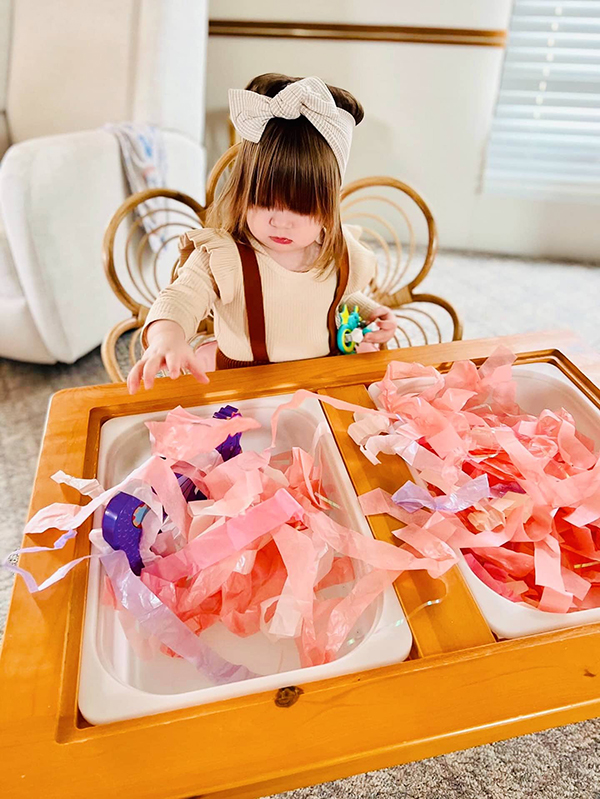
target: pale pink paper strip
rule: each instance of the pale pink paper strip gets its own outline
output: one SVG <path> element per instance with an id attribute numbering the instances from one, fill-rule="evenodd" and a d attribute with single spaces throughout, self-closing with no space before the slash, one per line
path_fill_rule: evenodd
<path id="1" fill-rule="evenodd" d="M 302 618 L 309 629 L 313 627 L 312 623 L 314 592 L 320 558 L 324 553 L 319 551 L 314 541 L 310 536 L 296 530 L 288 525 L 283 525 L 274 533 L 274 540 L 281 554 L 287 573 L 287 578 L 275 613 L 267 628 L 270 635 L 295 637 L 298 631 L 294 611 Z M 295 607 L 290 607 L 289 598 L 291 603 Z"/>
<path id="2" fill-rule="evenodd" d="M 322 662 L 329 662 L 333 659 L 360 617 L 369 606 L 398 576 L 400 572 L 381 570 L 372 570 L 358 580 L 350 593 L 339 602 L 332 611 L 327 625 L 326 640 L 323 655 Z"/>
<path id="3" fill-rule="evenodd" d="M 196 416 L 179 407 L 168 414 L 165 422 L 145 422 L 150 432 L 153 452 L 175 460 L 185 460 L 189 462 L 190 458 L 200 453 L 211 452 L 230 435 L 259 428 L 261 423 L 249 417 L 236 416 L 226 420 Z"/>
<path id="4" fill-rule="evenodd" d="M 438 561 L 430 558 L 418 558 L 407 551 L 399 548 L 391 547 L 387 543 L 370 538 L 344 528 L 323 514 L 309 514 L 309 527 L 332 547 L 335 551 L 361 561 L 370 566 L 387 571 L 395 571 L 400 572 L 406 569 L 426 569 L 431 577 L 438 577 L 454 565 L 457 561 L 456 555 L 452 554 L 445 558 Z"/>
<path id="5" fill-rule="evenodd" d="M 217 562 L 225 557 L 246 547 L 262 535 L 275 529 L 295 516 L 301 516 L 303 512 L 298 502 L 284 489 L 280 489 L 273 497 L 250 509 L 243 514 L 201 534 L 181 550 L 149 565 L 148 570 L 153 574 L 175 582 L 182 577 L 195 575 L 200 570 Z"/>
<path id="6" fill-rule="evenodd" d="M 565 593 L 565 589 L 561 567 L 561 556 L 559 543 L 556 539 L 549 535 L 544 540 L 536 541 L 534 545 L 535 573 L 535 580 L 537 585 L 549 587 L 561 593 Z"/>
<path id="7" fill-rule="evenodd" d="M 86 496 L 95 497 L 101 495 L 105 490 L 96 478 L 87 479 L 85 478 L 76 478 L 67 474 L 64 471 L 60 470 L 51 476 L 52 480 L 59 484 L 65 484 L 76 489 L 81 494 Z"/>

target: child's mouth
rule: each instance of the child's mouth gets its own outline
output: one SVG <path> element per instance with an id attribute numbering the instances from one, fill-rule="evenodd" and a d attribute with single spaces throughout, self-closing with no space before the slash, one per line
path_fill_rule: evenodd
<path id="1" fill-rule="evenodd" d="M 292 240 L 287 238 L 270 236 L 269 238 L 276 243 L 281 244 L 288 244 L 292 243 Z"/>

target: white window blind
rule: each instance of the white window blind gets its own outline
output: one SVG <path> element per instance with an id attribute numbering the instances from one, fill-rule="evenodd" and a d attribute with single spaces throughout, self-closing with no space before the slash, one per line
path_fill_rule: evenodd
<path id="1" fill-rule="evenodd" d="M 484 191 L 561 199 L 600 202 L 600 0 L 515 0 L 500 90 L 489 142 L 483 182 Z"/>

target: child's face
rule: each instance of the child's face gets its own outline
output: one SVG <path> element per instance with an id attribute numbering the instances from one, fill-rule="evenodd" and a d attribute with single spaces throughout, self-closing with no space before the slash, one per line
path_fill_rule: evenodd
<path id="1" fill-rule="evenodd" d="M 314 243 L 319 236 L 322 226 L 318 220 L 306 215 L 299 214 L 285 209 L 269 209 L 255 206 L 248 209 L 247 216 L 247 223 L 252 236 L 269 249 L 280 252 L 289 252 L 302 250 Z"/>

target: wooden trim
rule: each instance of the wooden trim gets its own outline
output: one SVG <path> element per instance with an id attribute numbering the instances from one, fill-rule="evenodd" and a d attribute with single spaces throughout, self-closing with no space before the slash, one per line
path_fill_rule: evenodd
<path id="1" fill-rule="evenodd" d="M 506 30 L 490 30 L 384 25 L 344 24 L 332 23 L 267 21 L 214 19 L 209 21 L 209 36 L 234 36 L 276 38 L 296 38 L 326 40 L 395 42 L 400 43 L 443 44 L 469 46 L 487 46 L 504 47 L 506 43 Z"/>

